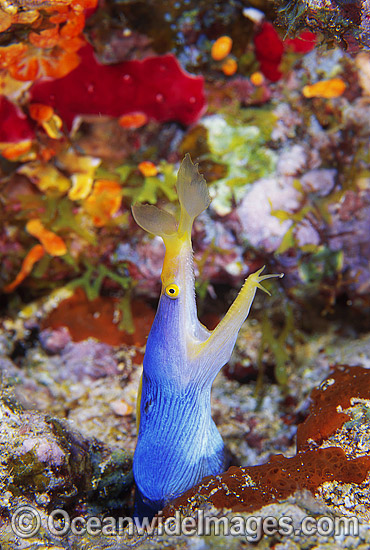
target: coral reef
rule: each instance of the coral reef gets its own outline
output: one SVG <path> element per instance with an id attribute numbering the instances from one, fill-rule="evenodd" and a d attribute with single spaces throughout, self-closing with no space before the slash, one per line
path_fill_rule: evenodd
<path id="1" fill-rule="evenodd" d="M 13 0 L 0 0 L 0 293 L 1 447 L 0 542 L 2 549 L 28 548 L 210 548 L 359 548 L 369 543 L 368 433 L 369 305 L 370 106 L 369 2 L 332 0 L 187 2 L 124 0 Z M 215 328 L 247 276 L 266 263 L 268 272 L 285 272 L 282 280 L 269 287 L 272 297 L 256 296 L 253 319 L 242 327 L 231 359 L 214 381 L 212 392 L 212 418 L 226 446 L 233 469 L 221 478 L 206 481 L 201 499 L 182 500 L 182 513 L 229 519 L 239 516 L 251 525 L 252 517 L 292 517 L 294 533 L 257 534 L 248 540 L 244 534 L 195 535 L 136 532 L 130 539 L 126 527 L 121 534 L 52 536 L 47 527 L 47 514 L 61 504 L 74 516 L 118 517 L 133 514 L 131 462 L 136 443 L 136 399 L 146 342 L 157 305 L 164 248 L 160 238 L 142 234 L 130 214 L 134 202 L 157 204 L 175 217 L 179 214 L 175 185 L 179 162 L 189 152 L 207 181 L 213 204 L 195 220 L 192 235 L 199 320 L 210 329 Z M 303 536 L 300 528 L 304 517 L 334 520 L 352 517 L 359 521 L 357 537 L 349 533 Z M 33 506 L 42 521 L 38 534 L 28 540 L 16 537 L 10 520 L 18 506 Z M 232 511 L 222 508 L 225 498 L 237 509 L 239 493 L 255 503 L 253 511 Z M 219 485 L 221 479 L 230 485 L 230 494 Z M 123 76 L 138 79 L 133 86 Z"/>
<path id="2" fill-rule="evenodd" d="M 366 441 L 368 369 L 356 367 L 339 367 L 333 372 L 328 366 L 335 356 L 344 360 L 349 352 L 354 363 L 370 364 L 369 341 L 365 337 L 351 348 L 350 341 L 333 332 L 333 336 L 319 334 L 302 348 L 298 347 L 295 364 L 288 378 L 288 397 L 276 385 L 266 384 L 263 400 L 253 395 L 255 387 L 221 377 L 216 380 L 213 396 L 214 417 L 226 443 L 241 464 L 261 463 L 258 467 L 241 468 L 252 476 L 254 471 L 262 475 L 257 485 L 264 489 L 262 505 L 273 492 L 276 508 L 262 507 L 262 514 L 274 513 L 278 517 L 292 506 L 298 516 L 308 514 L 319 518 L 320 514 L 355 513 L 366 518 L 367 479 L 362 481 L 368 459 Z M 3 384 L 13 386 L 15 379 L 18 383 L 12 390 L 24 405 L 68 417 L 84 435 L 77 441 L 90 441 L 91 434 L 100 438 L 106 446 L 133 449 L 135 444 L 134 411 L 127 406 L 134 403 L 139 372 L 136 364 L 143 359 L 134 348 L 123 347 L 112 349 L 89 340 L 74 346 L 66 330 L 35 332 L 36 314 L 42 319 L 58 300 L 39 304 L 26 313 L 33 316 L 24 323 L 21 316 L 15 324 L 7 320 L 7 328 L 14 336 L 11 343 L 5 332 L 1 338 Z M 297 477 L 297 460 L 304 464 L 306 453 L 302 451 L 294 458 L 278 457 L 269 462 L 272 451 L 294 454 L 293 441 L 295 426 L 308 406 L 305 396 L 325 371 L 327 378 L 314 393 L 311 416 L 320 429 L 329 416 L 329 410 L 341 405 L 348 418 L 343 425 L 334 425 L 331 433 L 326 433 L 319 454 L 315 447 L 307 453 L 307 467 L 314 467 L 318 477 Z M 234 361 L 246 362 L 245 341 L 252 361 L 256 363 L 261 335 L 259 325 L 242 331 Z M 113 492 L 118 488 L 117 478 L 110 477 L 107 467 L 107 483 L 111 483 L 106 500 L 98 501 L 96 495 L 92 499 L 102 511 L 119 507 L 126 500 Z M 106 536 L 95 539 L 87 537 L 86 542 L 102 547 L 121 548 L 120 544 L 135 540 L 143 549 L 150 543 L 141 534 L 127 540 L 124 533 L 121 542 Z M 306 484 L 313 491 L 323 478 L 327 480 L 318 487 L 316 495 L 324 499 L 328 509 L 293 491 Z M 192 508 L 182 512 L 194 514 L 199 508 L 214 516 L 224 515 L 223 506 L 210 507 L 210 500 L 196 506 L 192 499 Z M 254 486 L 243 488 L 247 495 L 250 489 L 258 508 L 261 496 Z M 88 493 L 81 485 L 76 497 L 85 501 Z M 3 527 L 2 544 L 10 534 L 6 522 Z M 264 361 L 267 365 L 273 361 L 273 356 L 265 350 Z M 232 467 L 234 486 L 239 478 L 239 469 Z M 276 463 L 284 469 L 283 486 L 279 477 L 281 470 L 272 467 Z M 266 468 L 271 468 L 271 482 L 266 488 Z M 326 401 L 319 397 L 329 391 L 328 408 L 322 408 Z M 153 545 L 169 542 L 170 538 L 160 536 Z M 173 545 L 184 544 L 183 538 L 176 536 L 172 541 Z M 333 468 L 328 471 L 328 459 L 322 464 L 317 458 L 329 458 Z M 23 413 L 31 420 L 35 412 L 27 410 Z M 19 501 L 11 497 L 9 503 L 16 507 Z M 43 504 L 33 501 L 43 515 Z M 308 435 L 317 439 L 315 426 Z M 290 503 L 282 497 L 293 492 Z M 320 478 L 319 464 L 326 466 Z M 119 375 L 113 372 L 110 365 L 116 365 Z M 43 540 L 43 530 L 34 541 Z M 18 366 L 5 357 L 10 355 Z M 231 516 L 245 512 L 228 512 Z M 231 537 L 234 545 L 240 539 Z M 74 382 L 65 384 L 66 377 Z M 222 502 L 223 493 L 217 491 Z"/>
<path id="3" fill-rule="evenodd" d="M 208 55 L 213 63 L 220 63 L 229 56 L 240 57 L 236 76 L 229 78 L 215 66 L 202 76 L 186 76 L 173 57 L 152 55 L 139 62 L 140 42 L 132 47 L 130 61 L 112 57 L 107 65 L 95 59 L 92 46 L 86 44 L 78 50 L 79 64 L 63 77 L 43 80 L 36 76 L 28 81 L 28 93 L 18 86 L 16 96 L 9 90 L 8 97 L 17 99 L 14 105 L 19 135 L 4 135 L 3 156 L 10 162 L 5 165 L 5 212 L 14 222 L 20 249 L 12 251 L 9 237 L 4 232 L 2 239 L 11 252 L 3 275 L 5 289 L 13 290 L 26 281 L 43 292 L 56 279 L 80 279 L 84 284 L 98 267 L 101 256 L 110 272 L 101 280 L 102 288 L 111 287 L 118 257 L 127 260 L 127 265 L 118 267 L 138 280 L 138 289 L 145 291 L 144 266 L 145 245 L 131 246 L 131 230 L 126 213 L 131 200 L 154 202 L 164 196 L 173 201 L 174 172 L 181 152 L 190 151 L 201 158 L 214 200 L 212 215 L 221 221 L 224 228 L 229 265 L 226 273 L 216 244 L 207 250 L 208 258 L 198 257 L 204 264 L 203 281 L 238 283 L 236 278 L 248 275 L 253 261 L 246 244 L 252 244 L 256 255 L 279 265 L 287 274 L 285 283 L 292 295 L 303 298 L 305 284 L 310 284 L 310 295 L 320 296 L 328 310 L 343 292 L 352 300 L 365 295 L 368 270 L 366 265 L 367 171 L 366 143 L 369 135 L 364 121 L 357 132 L 358 122 L 367 120 L 366 87 L 367 54 L 363 52 L 354 59 L 347 55 L 341 56 L 339 48 L 317 55 L 317 37 L 305 30 L 295 38 L 283 38 L 261 11 L 255 21 L 247 13 L 240 15 L 250 30 L 250 43 L 241 44 L 233 33 L 218 36 L 228 45 L 221 60 L 211 56 L 218 39 L 208 41 Z M 37 219 L 56 241 L 61 238 L 68 252 L 63 255 L 30 249 L 35 243 L 23 234 L 31 217 Z M 204 109 L 203 79 L 206 84 L 208 112 L 195 127 L 187 129 L 169 125 L 157 139 L 162 124 L 156 126 L 154 120 L 177 120 L 185 124 L 198 120 Z M 127 8 L 110 6 L 103 19 L 107 26 L 115 9 L 125 11 L 124 20 L 134 22 L 137 5 L 126 13 Z M 67 133 L 75 119 L 96 112 L 102 121 L 86 118 L 77 135 Z M 354 225 L 342 214 L 351 202 L 361 204 Z M 120 83 L 121 71 L 143 83 L 127 96 L 129 84 Z M 149 98 L 146 80 L 154 72 L 157 78 L 156 91 Z M 112 151 L 103 150 L 99 132 L 112 144 Z M 229 216 L 235 205 L 240 218 L 239 228 Z M 98 12 L 88 20 L 90 33 L 97 22 Z M 62 18 L 78 7 L 72 4 L 58 15 Z M 236 2 L 229 14 L 231 22 L 240 8 Z M 157 97 L 165 92 L 171 100 L 158 104 Z M 91 90 L 91 104 L 83 92 L 89 81 Z M 159 66 L 167 67 L 171 76 L 167 82 Z M 333 188 L 326 193 L 326 179 L 331 174 Z M 342 144 L 346 154 L 344 159 L 335 157 Z M 66 27 L 65 23 L 55 21 L 59 34 Z M 54 17 L 48 7 L 40 17 Z M 104 119 L 103 114 L 117 116 L 118 121 Z M 2 69 L 6 78 L 11 65 L 11 61 Z M 358 79 L 346 80 L 346 74 L 358 74 Z M 114 240 L 118 235 L 123 244 L 117 248 Z M 100 227 L 104 230 L 104 239 L 96 236 Z M 94 293 L 88 285 L 84 287 L 89 297 Z M 127 283 L 117 281 L 121 293 Z M 161 151 L 157 144 L 163 141 L 166 145 Z M 325 290 L 329 283 L 332 287 L 331 295 Z M 9 180 L 20 188 L 18 194 Z M 98 34 L 93 45 L 98 50 Z M 316 175 L 321 182 L 311 183 Z M 258 202 L 259 212 L 252 205 Z M 349 180 L 358 182 L 350 187 Z M 197 226 L 203 232 L 202 221 Z"/>

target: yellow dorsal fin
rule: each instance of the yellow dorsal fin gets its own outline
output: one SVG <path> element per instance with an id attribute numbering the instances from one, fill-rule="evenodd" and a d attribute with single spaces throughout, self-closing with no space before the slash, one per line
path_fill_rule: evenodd
<path id="1" fill-rule="evenodd" d="M 136 403 L 136 423 L 137 433 L 139 432 L 140 422 L 140 413 L 141 402 L 142 392 L 142 381 L 143 375 L 141 375 L 139 383 L 137 398 Z"/>
<path id="2" fill-rule="evenodd" d="M 162 236 L 160 237 L 171 235 L 177 232 L 177 223 L 175 218 L 171 214 L 152 205 L 143 204 L 136 204 L 132 206 L 132 213 L 136 223 L 146 231 L 155 235 Z"/>
<path id="3" fill-rule="evenodd" d="M 179 234 L 189 230 L 189 223 L 191 229 L 191 225 L 195 217 L 197 216 L 209 206 L 211 200 L 206 182 L 203 176 L 198 172 L 198 165 L 193 163 L 189 154 L 187 153 L 180 166 L 177 178 L 177 191 L 179 200 L 181 207 L 181 215 L 179 227 Z"/>

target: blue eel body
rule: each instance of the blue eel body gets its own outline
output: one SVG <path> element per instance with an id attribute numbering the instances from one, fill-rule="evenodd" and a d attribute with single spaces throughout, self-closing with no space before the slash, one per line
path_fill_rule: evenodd
<path id="1" fill-rule="evenodd" d="M 248 314 L 257 288 L 265 290 L 259 283 L 263 280 L 277 275 L 260 275 L 262 269 L 247 278 L 239 294 L 218 326 L 211 332 L 198 321 L 195 299 L 191 233 L 194 218 L 209 205 L 210 199 L 206 182 L 187 154 L 178 172 L 177 189 L 181 209 L 179 222 L 168 212 L 151 205 L 134 205 L 132 210 L 136 222 L 146 231 L 162 237 L 166 248 L 162 274 L 162 290 L 156 315 L 148 338 L 143 365 L 143 374 L 138 399 L 138 411 L 139 427 L 133 467 L 137 490 L 136 497 L 136 515 L 151 517 L 171 500 L 199 482 L 204 476 L 221 473 L 226 468 L 226 455 L 223 441 L 211 416 L 211 387 L 217 373 L 230 358 L 238 332 Z"/>

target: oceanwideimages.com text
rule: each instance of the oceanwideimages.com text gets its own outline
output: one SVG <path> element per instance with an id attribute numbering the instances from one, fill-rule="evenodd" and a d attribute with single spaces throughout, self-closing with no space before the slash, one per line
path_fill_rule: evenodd
<path id="1" fill-rule="evenodd" d="M 62 509 L 55 509 L 47 518 L 47 529 L 51 535 L 61 537 L 71 534 L 78 536 L 105 536 L 124 535 L 128 536 L 153 535 L 158 536 L 165 535 L 172 536 L 181 535 L 192 536 L 196 535 L 201 536 L 244 536 L 250 542 L 261 540 L 262 536 L 272 536 L 277 535 L 289 537 L 293 535 L 316 536 L 357 536 L 359 532 L 359 523 L 356 517 L 339 517 L 323 516 L 316 518 L 309 516 L 304 517 L 298 526 L 291 516 L 282 516 L 278 518 L 271 516 L 206 516 L 202 510 L 198 510 L 194 517 L 184 517 L 178 511 L 172 517 L 163 517 L 161 513 L 152 519 L 146 518 L 141 519 L 128 517 L 101 517 L 95 516 L 85 517 L 81 516 L 71 517 L 68 512 Z M 16 509 L 12 516 L 12 531 L 20 538 L 26 539 L 35 536 L 41 528 L 41 519 L 37 510 L 31 506 L 24 506 Z"/>

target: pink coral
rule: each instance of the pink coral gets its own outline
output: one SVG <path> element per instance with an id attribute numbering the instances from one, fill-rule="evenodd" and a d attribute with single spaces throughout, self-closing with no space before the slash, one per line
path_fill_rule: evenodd
<path id="1" fill-rule="evenodd" d="M 191 124 L 199 118 L 205 109 L 204 84 L 202 77 L 194 77 L 184 72 L 173 55 L 149 57 L 142 61 L 130 61 L 109 65 L 104 65 L 97 62 L 94 56 L 92 47 L 88 44 L 79 51 L 81 62 L 79 66 L 63 78 L 38 82 L 33 85 L 30 91 L 32 101 L 52 106 L 70 129 L 77 115 L 89 115 L 96 114 L 117 117 L 134 112 L 142 112 L 150 118 L 160 121 L 176 120 L 184 124 Z"/>

